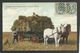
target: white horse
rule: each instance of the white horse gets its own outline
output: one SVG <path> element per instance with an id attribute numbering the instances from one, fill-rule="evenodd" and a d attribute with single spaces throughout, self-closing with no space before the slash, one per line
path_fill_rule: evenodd
<path id="1" fill-rule="evenodd" d="M 44 44 L 46 45 L 49 38 L 54 38 L 55 40 L 55 46 L 58 47 L 59 45 L 60 40 L 63 39 L 61 37 L 60 30 L 61 32 L 60 27 L 55 27 L 57 28 L 53 29 L 48 28 L 44 30 Z"/>

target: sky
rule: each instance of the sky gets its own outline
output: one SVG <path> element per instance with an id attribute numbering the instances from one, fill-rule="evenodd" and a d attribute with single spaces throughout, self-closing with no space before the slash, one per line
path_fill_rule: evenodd
<path id="1" fill-rule="evenodd" d="M 15 20 L 19 18 L 18 17 L 19 15 L 28 16 L 32 16 L 33 11 L 34 12 L 39 15 L 43 16 L 47 16 L 51 18 L 52 22 L 54 25 L 55 26 L 57 26 L 61 24 L 67 24 L 67 23 L 71 24 L 71 31 L 76 32 L 77 32 L 77 15 L 76 14 L 74 15 L 66 15 L 68 14 L 62 15 L 57 15 L 55 9 L 55 2 L 53 3 L 54 2 L 48 3 L 50 2 L 44 3 L 45 2 L 41 3 L 32 3 L 34 2 L 30 3 L 29 2 L 27 3 L 4 3 L 2 4 L 3 6 L 2 10 L 3 8 L 3 32 L 11 32 L 11 28 Z"/>

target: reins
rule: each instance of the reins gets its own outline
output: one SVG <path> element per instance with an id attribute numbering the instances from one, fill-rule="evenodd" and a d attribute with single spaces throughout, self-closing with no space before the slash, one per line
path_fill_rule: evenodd
<path id="1" fill-rule="evenodd" d="M 56 32 L 54 33 L 53 33 L 49 36 L 52 36 L 56 33 L 58 33 Z"/>

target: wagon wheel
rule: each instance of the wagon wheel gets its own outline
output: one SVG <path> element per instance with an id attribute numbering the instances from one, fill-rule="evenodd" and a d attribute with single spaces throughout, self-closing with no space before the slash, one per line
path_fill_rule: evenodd
<path id="1" fill-rule="evenodd" d="M 38 37 L 35 35 L 34 34 L 31 38 L 31 41 L 34 42 L 38 43 L 39 41 L 39 37 Z"/>
<path id="2" fill-rule="evenodd" d="M 22 41 L 24 40 L 24 35 L 23 34 L 19 34 L 19 40 Z"/>

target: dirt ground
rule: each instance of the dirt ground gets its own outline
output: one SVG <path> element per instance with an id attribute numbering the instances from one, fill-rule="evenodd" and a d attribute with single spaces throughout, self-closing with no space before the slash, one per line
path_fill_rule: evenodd
<path id="1" fill-rule="evenodd" d="M 69 38 L 69 43 L 67 44 L 60 44 L 60 46 L 59 47 L 55 47 L 55 45 L 53 44 L 44 45 L 43 43 L 34 43 L 30 41 L 26 40 L 26 41 L 19 42 L 14 44 L 12 43 L 13 39 L 12 34 L 9 32 L 3 32 L 3 51 L 44 51 L 48 50 L 46 51 L 50 50 L 48 51 L 59 50 L 59 51 L 66 50 L 77 50 L 77 33 L 76 32 L 72 33 L 70 33 Z M 4 44 L 8 38 L 10 45 L 8 44 L 4 45 Z"/>

